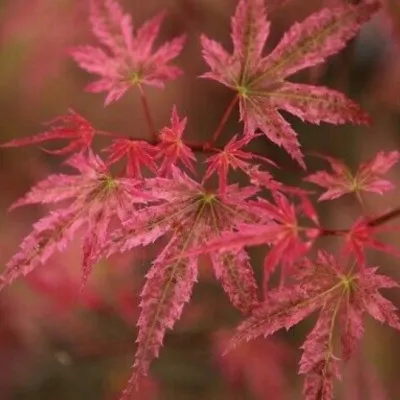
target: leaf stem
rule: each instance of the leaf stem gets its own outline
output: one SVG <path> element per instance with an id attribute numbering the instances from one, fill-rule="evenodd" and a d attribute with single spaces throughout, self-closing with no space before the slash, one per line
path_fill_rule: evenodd
<path id="1" fill-rule="evenodd" d="M 154 141 L 158 141 L 155 125 L 152 117 L 149 104 L 147 100 L 147 98 L 143 89 L 141 85 L 139 83 L 137 86 L 139 91 L 143 110 L 145 115 L 146 121 L 148 128 L 150 134 Z"/>
<path id="2" fill-rule="evenodd" d="M 208 142 L 204 144 L 203 148 L 206 149 L 213 147 L 214 144 L 220 135 L 230 116 L 235 106 L 239 99 L 239 95 L 237 94 L 232 100 L 226 109 L 213 135 L 212 139 Z"/>
<path id="3" fill-rule="evenodd" d="M 360 192 L 357 190 L 355 193 L 356 199 L 362 210 L 365 215 L 367 215 L 367 208 L 365 204 L 364 200 Z"/>

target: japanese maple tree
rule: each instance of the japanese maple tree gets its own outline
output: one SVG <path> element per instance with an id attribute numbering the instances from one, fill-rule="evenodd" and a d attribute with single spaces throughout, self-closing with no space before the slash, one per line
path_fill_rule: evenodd
<path id="1" fill-rule="evenodd" d="M 106 92 L 105 105 L 118 101 L 131 87 L 138 90 L 148 129 L 148 137 L 107 132 L 94 128 L 89 121 L 74 111 L 55 119 L 51 128 L 36 136 L 8 141 L 2 147 L 16 147 L 60 139 L 69 141 L 64 147 L 46 152 L 59 156 L 69 155 L 64 165 L 74 168 L 75 174 L 52 174 L 37 184 L 9 209 L 38 204 L 48 207 L 47 214 L 38 220 L 0 276 L 0 290 L 44 263 L 58 251 L 63 251 L 74 237 L 82 237 L 82 290 L 98 260 L 146 246 L 157 250 L 141 291 L 136 355 L 131 376 L 121 398 L 127 400 L 149 372 L 152 361 L 159 356 L 168 329 L 173 329 L 191 298 L 200 263 L 207 259 L 230 302 L 244 316 L 228 346 L 239 354 L 242 343 L 261 337 L 268 337 L 283 328 L 288 330 L 312 314 L 319 312 L 317 321 L 303 342 L 299 373 L 305 375 L 303 392 L 305 400 L 333 400 L 335 382 L 340 376 L 341 366 L 353 356 L 364 333 L 364 314 L 399 330 L 400 320 L 395 305 L 382 295 L 381 289 L 398 288 L 396 281 L 369 265 L 367 247 L 398 256 L 400 250 L 375 237 L 377 233 L 392 229 L 388 223 L 400 214 L 400 209 L 368 212 L 365 203 L 369 192 L 384 194 L 395 187 L 385 176 L 400 160 L 400 151 L 379 151 L 354 172 L 343 162 L 328 154 L 318 155 L 330 164 L 331 169 L 308 173 L 297 185 L 291 186 L 275 177 L 279 164 L 250 149 L 256 138 L 264 137 L 281 147 L 305 170 L 307 165 L 297 134 L 281 112 L 288 112 L 308 123 L 369 124 L 370 118 L 362 108 L 341 92 L 318 85 L 288 82 L 287 78 L 302 70 L 322 63 L 342 50 L 381 7 L 378 1 L 341 2 L 339 6 L 326 6 L 290 27 L 272 51 L 264 50 L 270 29 L 268 12 L 280 7 L 277 1 L 239 0 L 231 22 L 232 52 L 226 51 L 220 43 L 202 34 L 200 38 L 203 57 L 210 70 L 200 76 L 223 84 L 235 92 L 214 133 L 201 143 L 186 140 L 187 116 L 183 117 L 174 104 L 165 107 L 172 111 L 169 125 L 156 127 L 144 86 L 163 88 L 165 83 L 180 76 L 183 71 L 171 62 L 182 52 L 185 34 L 155 47 L 164 12 L 134 29 L 131 17 L 116 0 L 91 0 L 89 24 L 102 47 L 83 45 L 69 51 L 79 66 L 97 77 L 86 89 L 91 92 Z M 360 212 L 351 225 L 336 229 L 323 226 L 316 207 L 319 200 L 334 200 L 346 194 L 354 196 Z M 247 248 L 264 245 L 267 249 L 262 268 L 262 283 L 258 280 Z M 225 144 L 216 146 L 237 104 L 240 112 L 240 129 L 231 133 Z M 329 236 L 342 239 L 337 254 L 328 253 L 321 239 Z M 94 149 L 93 143 L 99 134 L 111 142 L 98 154 Z M 244 374 L 246 363 L 233 355 L 234 370 Z M 324 188 L 325 192 L 316 199 L 305 182 Z M 256 391 L 265 394 L 260 388 L 263 380 L 249 379 Z M 235 169 L 247 183 L 240 185 L 232 179 Z M 199 154 L 205 157 L 205 173 L 200 173 Z M 256 359 L 256 353 L 248 343 L 246 352 Z M 280 383 L 268 382 L 271 387 L 283 387 Z"/>

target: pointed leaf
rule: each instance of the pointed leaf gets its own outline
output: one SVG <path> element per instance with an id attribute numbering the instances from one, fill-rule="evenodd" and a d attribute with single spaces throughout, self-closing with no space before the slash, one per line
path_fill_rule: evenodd
<path id="1" fill-rule="evenodd" d="M 56 118 L 50 123 L 54 124 L 50 130 L 30 137 L 12 140 L 0 146 L 3 147 L 17 147 L 45 142 L 49 140 L 57 140 L 57 139 L 72 140 L 69 144 L 58 150 L 45 150 L 49 153 L 60 155 L 64 155 L 70 153 L 86 149 L 90 147 L 96 131 L 89 122 L 77 113 L 71 110 L 70 110 L 69 114 Z"/>
<path id="2" fill-rule="evenodd" d="M 258 302 L 257 297 L 257 286 L 248 255 L 244 250 L 236 252 L 223 252 L 211 255 L 213 266 L 217 279 L 221 280 L 222 285 L 225 291 L 228 295 L 232 304 L 245 314 L 251 311 Z"/>
<path id="3" fill-rule="evenodd" d="M 86 90 L 97 93 L 108 91 L 105 102 L 105 106 L 121 98 L 129 88 L 139 84 L 144 84 L 159 87 L 163 87 L 165 81 L 178 78 L 182 72 L 179 68 L 167 64 L 181 52 L 185 40 L 184 36 L 178 37 L 154 50 L 154 42 L 158 35 L 161 23 L 164 17 L 163 13 L 144 23 L 134 34 L 132 21 L 129 14 L 125 14 L 116 0 L 92 0 L 90 18 L 93 32 L 98 39 L 113 55 L 109 56 L 99 48 L 88 46 L 82 46 L 72 49 L 70 53 L 80 67 L 99 76 L 100 79 L 87 86 Z"/>
<path id="4" fill-rule="evenodd" d="M 178 260 L 170 264 L 164 261 L 171 257 L 171 253 L 175 253 L 180 251 L 181 246 L 186 246 L 178 238 L 174 237 L 156 260 L 146 276 L 146 283 L 141 294 L 141 312 L 138 323 L 139 331 L 137 340 L 138 348 L 136 353 L 133 374 L 121 399 L 128 399 L 131 391 L 137 383 L 137 379 L 141 376 L 147 375 L 150 363 L 154 358 L 158 357 L 159 351 L 162 346 L 165 333 L 167 329 L 172 329 L 175 323 L 180 317 L 185 303 L 189 301 L 192 291 L 193 284 L 197 281 L 197 264 L 195 259 Z"/>

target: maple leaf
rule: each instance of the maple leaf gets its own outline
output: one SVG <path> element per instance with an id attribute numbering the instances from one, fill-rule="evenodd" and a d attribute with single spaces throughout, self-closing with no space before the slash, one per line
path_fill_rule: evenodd
<path id="1" fill-rule="evenodd" d="M 84 118 L 73 110 L 69 110 L 69 114 L 58 117 L 49 122 L 54 124 L 50 130 L 44 132 L 30 137 L 15 139 L 1 145 L 1 147 L 18 147 L 26 145 L 36 144 L 58 139 L 71 140 L 69 144 L 62 148 L 57 150 L 42 149 L 48 153 L 59 155 L 63 155 L 75 152 L 80 149 L 85 150 L 90 147 L 96 132 L 92 125 Z"/>
<path id="2" fill-rule="evenodd" d="M 308 176 L 304 179 L 307 181 L 328 189 L 328 190 L 319 197 L 319 201 L 336 199 L 345 194 L 352 193 L 359 193 L 363 191 L 372 192 L 381 194 L 394 188 L 393 184 L 389 181 L 381 178 L 400 160 L 400 152 L 396 151 L 385 152 L 381 151 L 372 159 L 367 162 L 361 164 L 354 175 L 345 164 L 341 161 L 332 157 L 324 156 L 318 156 L 328 161 L 333 172 L 319 171 Z"/>
<path id="3" fill-rule="evenodd" d="M 211 70 L 202 77 L 216 80 L 236 91 L 239 98 L 241 120 L 245 121 L 245 132 L 253 132 L 258 128 L 272 141 L 286 150 L 301 166 L 305 167 L 301 150 L 295 132 L 279 113 L 280 109 L 287 111 L 305 121 L 313 123 L 327 122 L 335 124 L 342 124 L 347 122 L 360 123 L 367 123 L 370 118 L 352 101 L 339 92 L 323 87 L 286 82 L 285 78 L 301 70 L 323 62 L 328 57 L 336 53 L 345 47 L 347 41 L 354 37 L 363 23 L 368 20 L 377 9 L 376 5 L 343 6 L 331 10 L 326 8 L 310 16 L 303 22 L 294 24 L 271 53 L 263 58 L 262 53 L 269 31 L 269 24 L 266 19 L 264 0 L 240 0 L 231 23 L 233 47 L 233 54 L 228 54 L 219 43 L 209 39 L 205 36 L 201 37 L 203 56 Z"/>
<path id="4" fill-rule="evenodd" d="M 32 232 L 25 238 L 20 247 L 20 251 L 8 262 L 7 267 L 0 277 L 0 289 L 9 284 L 21 275 L 25 275 L 38 266 L 45 263 L 50 256 L 57 250 L 63 250 L 80 227 L 86 226 L 83 239 L 83 258 L 82 265 L 83 273 L 82 286 L 84 285 L 91 271 L 92 266 L 98 259 L 99 250 L 107 239 L 109 222 L 116 216 L 122 222 L 133 209 L 132 204 L 144 202 L 149 198 L 138 186 L 139 182 L 124 178 L 112 178 L 101 159 L 89 151 L 88 155 L 79 153 L 71 157 L 66 163 L 78 171 L 78 175 L 52 175 L 37 184 L 21 199 L 15 202 L 10 208 L 14 208 L 30 204 L 43 204 L 54 203 L 70 199 L 71 204 L 51 212 L 34 224 Z"/>
<path id="5" fill-rule="evenodd" d="M 260 165 L 251 165 L 246 171 L 250 179 L 251 184 L 261 187 L 265 187 L 271 190 L 279 190 L 283 185 L 282 183 L 275 180 L 270 172 L 264 170 L 260 170 Z"/>
<path id="6" fill-rule="evenodd" d="M 400 250 L 375 238 L 374 235 L 378 233 L 392 230 L 394 228 L 374 224 L 373 220 L 362 217 L 361 216 L 353 225 L 345 237 L 346 242 L 344 250 L 345 254 L 354 254 L 360 266 L 365 264 L 365 252 L 366 248 L 370 248 L 400 257 Z M 376 220 L 380 220 L 378 216 Z"/>
<path id="7" fill-rule="evenodd" d="M 214 172 L 218 172 L 219 184 L 219 189 L 222 194 L 225 193 L 227 185 L 229 168 L 236 170 L 238 168 L 247 174 L 251 177 L 255 174 L 255 169 L 256 167 L 259 174 L 263 174 L 263 183 L 267 186 L 275 189 L 279 184 L 273 180 L 272 175 L 265 171 L 258 171 L 259 168 L 247 162 L 256 159 L 267 163 L 276 166 L 276 164 L 267 158 L 242 150 L 242 148 L 248 144 L 252 138 L 249 134 L 240 139 L 237 138 L 238 135 L 234 135 L 230 141 L 225 145 L 223 150 L 219 151 L 218 154 L 212 156 L 207 159 L 208 167 L 204 179 L 210 178 Z"/>
<path id="8" fill-rule="evenodd" d="M 169 176 L 172 174 L 173 168 L 177 163 L 179 161 L 195 175 L 195 170 L 192 162 L 197 160 L 192 150 L 181 140 L 187 123 L 187 118 L 180 120 L 175 105 L 172 110 L 171 121 L 171 127 L 164 127 L 160 132 L 158 138 L 159 142 L 156 147 L 158 151 L 155 157 L 157 159 L 162 159 L 162 162 L 158 172 L 160 176 Z"/>
<path id="9" fill-rule="evenodd" d="M 278 191 L 287 194 L 299 196 L 306 196 L 312 193 L 311 191 L 307 191 L 300 188 L 287 185 L 279 181 L 275 180 L 271 173 L 265 170 L 261 170 L 259 165 L 253 164 L 255 165 L 249 165 L 245 172 L 249 176 L 251 184 L 257 186 L 266 188 L 272 192 L 276 192 Z"/>
<path id="10" fill-rule="evenodd" d="M 285 195 L 279 192 L 273 192 L 274 203 L 264 199 L 250 202 L 251 209 L 259 215 L 259 220 L 254 223 L 244 223 L 236 226 L 236 231 L 222 232 L 220 236 L 201 247 L 187 252 L 187 256 L 198 254 L 222 251 L 242 249 L 246 246 L 254 246 L 268 244 L 271 248 L 264 261 L 264 280 L 265 290 L 270 276 L 281 262 L 282 266 L 282 283 L 292 265 L 310 249 L 319 231 L 319 228 L 307 228 L 299 226 L 298 216 L 305 216 L 318 226 L 317 215 L 311 204 L 305 200 L 305 195 L 301 196 L 300 207 L 296 208 L 294 204 L 290 202 Z"/>
<path id="11" fill-rule="evenodd" d="M 392 35 L 394 40 L 398 41 L 400 37 L 400 6 L 398 0 L 362 0 L 363 2 L 375 4 L 381 8 L 382 10 L 380 17 L 380 24 L 385 31 L 389 30 Z M 351 2 L 355 3 L 355 0 L 325 0 L 326 4 L 330 6 L 336 6 L 339 4 L 347 4 Z"/>
<path id="12" fill-rule="evenodd" d="M 133 27 L 130 15 L 124 13 L 117 1 L 113 0 L 92 0 L 90 19 L 93 33 L 98 39 L 109 50 L 108 54 L 100 48 L 86 45 L 75 48 L 70 53 L 81 68 L 100 76 L 100 79 L 90 84 L 86 89 L 91 92 L 97 93 L 102 92 L 108 92 L 105 101 L 105 105 L 118 100 L 132 86 L 144 84 L 163 88 L 164 81 L 174 79 L 181 75 L 181 70 L 177 67 L 167 64 L 173 59 L 179 55 L 183 47 L 185 39 L 184 35 L 165 43 L 156 50 L 152 48 L 157 37 L 164 14 L 159 15 L 143 24 L 133 35 Z"/>
<path id="13" fill-rule="evenodd" d="M 258 218 L 251 211 L 246 199 L 255 194 L 256 190 L 252 187 L 241 189 L 234 185 L 227 188 L 227 193 L 223 198 L 206 190 L 198 183 L 189 178 L 186 174 L 173 167 L 171 178 L 155 178 L 146 180 L 145 186 L 151 195 L 158 200 L 140 210 L 139 214 L 126 222 L 121 229 L 113 233 L 104 248 L 102 254 L 107 257 L 116 252 L 124 252 L 141 245 L 147 245 L 164 236 L 169 240 L 165 248 L 157 258 L 146 276 L 147 280 L 141 295 L 141 313 L 139 319 L 138 347 L 134 367 L 134 371 L 123 398 L 127 397 L 140 376 L 145 375 L 153 358 L 157 357 L 167 328 L 171 329 L 181 314 L 184 303 L 188 301 L 197 275 L 197 256 L 186 257 L 185 253 L 192 248 L 200 246 L 220 234 L 222 230 L 232 229 L 238 223 Z M 215 255 L 211 259 L 217 279 L 221 281 L 223 287 L 233 305 L 244 312 L 248 312 L 257 302 L 257 287 L 248 257 L 244 250 L 228 251 Z"/>
<path id="14" fill-rule="evenodd" d="M 111 145 L 104 149 L 104 151 L 108 152 L 109 156 L 106 163 L 109 166 L 117 162 L 126 156 L 127 160 L 126 167 L 126 176 L 133 178 L 142 178 L 141 170 L 142 166 L 146 167 L 151 171 L 155 173 L 157 172 L 157 167 L 154 161 L 154 155 L 156 151 L 155 147 L 146 141 L 140 140 L 136 140 L 132 138 L 120 138 L 113 140 Z"/>
<path id="15" fill-rule="evenodd" d="M 348 360 L 354 353 L 364 331 L 362 316 L 366 312 L 381 323 L 385 323 L 400 331 L 400 319 L 396 312 L 396 307 L 379 293 L 380 289 L 400 286 L 390 278 L 376 273 L 376 268 L 365 268 L 355 271 L 343 264 L 337 262 L 331 254 L 320 251 L 315 262 L 306 259 L 293 274 L 294 283 L 269 291 L 263 304 L 255 308 L 252 315 L 240 324 L 231 343 L 232 348 L 242 342 L 251 340 L 261 336 L 268 337 L 283 328 L 289 329 L 317 310 L 321 310 L 318 321 L 302 347 L 304 351 L 300 363 L 300 373 L 306 374 L 304 393 L 307 400 L 333 400 L 333 379 L 339 376 L 339 359 L 335 356 L 334 335 L 337 329 L 341 338 L 343 359 Z"/>
<path id="16" fill-rule="evenodd" d="M 304 352 L 300 362 L 300 373 L 306 374 L 303 391 L 306 400 L 333 400 L 333 389 L 334 379 L 340 379 L 338 359 L 332 355 L 332 323 L 335 323 L 337 310 L 334 301 L 332 304 L 328 304 L 323 307 L 319 318 L 314 328 L 308 336 L 302 347 Z"/>
<path id="17" fill-rule="evenodd" d="M 142 291 L 140 305 L 142 309 L 138 323 L 139 330 L 137 339 L 138 347 L 135 358 L 134 369 L 137 374 L 142 375 L 146 375 L 153 358 L 157 357 L 162 344 L 166 329 L 171 329 L 175 323 L 180 317 L 185 303 L 188 302 L 191 296 L 193 285 L 197 280 L 197 259 L 193 258 L 188 260 L 180 260 L 170 263 L 165 261 L 170 258 L 170 256 L 186 246 L 186 238 L 179 237 L 182 235 L 175 235 L 154 262 L 150 270 L 146 275 L 146 283 Z M 131 383 L 134 383 L 138 376 L 133 375 Z M 130 390 L 128 382 L 128 387 L 127 396 Z"/>

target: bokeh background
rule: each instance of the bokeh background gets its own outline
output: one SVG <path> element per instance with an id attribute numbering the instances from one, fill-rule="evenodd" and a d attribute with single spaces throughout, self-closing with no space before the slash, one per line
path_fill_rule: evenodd
<path id="1" fill-rule="evenodd" d="M 135 348 L 138 297 L 144 278 L 157 246 L 98 263 L 84 294 L 79 294 L 81 252 L 78 239 L 63 255 L 56 255 L 44 266 L 0 293 L 0 400 L 108 400 L 116 398 L 129 376 Z M 78 44 L 95 43 L 88 24 L 88 0 L 1 0 L 0 8 L 0 142 L 41 132 L 44 123 L 72 108 L 92 122 L 96 128 L 146 138 L 147 130 L 137 91 L 131 90 L 119 103 L 103 108 L 104 96 L 85 93 L 83 88 L 92 78 L 70 59 L 67 49 Z M 222 353 L 233 328 L 241 316 L 231 307 L 204 258 L 199 280 L 192 299 L 173 332 L 168 333 L 160 358 L 153 363 L 151 376 L 134 398 L 168 400 L 232 399 L 237 400 L 300 399 L 302 379 L 296 375 L 300 344 L 314 322 L 312 318 L 286 333 L 280 333 L 272 339 L 255 341 L 222 358 Z M 372 127 L 309 126 L 285 114 L 299 133 L 305 152 L 319 151 L 345 160 L 352 167 L 371 157 L 379 150 L 400 149 L 400 13 L 396 0 L 386 0 L 386 9 L 364 27 L 359 36 L 345 50 L 322 65 L 296 75 L 293 80 L 325 85 L 342 91 L 360 103 L 371 115 L 374 122 Z M 230 48 L 229 22 L 237 1 L 226 0 L 120 0 L 125 9 L 131 11 L 136 27 L 162 10 L 169 12 L 158 43 L 185 32 L 189 41 L 177 61 L 186 74 L 176 81 L 168 83 L 165 90 L 146 89 L 157 127 L 168 125 L 172 105 L 176 104 L 180 113 L 188 116 L 187 140 L 205 141 L 210 138 L 232 96 L 229 90 L 216 83 L 197 78 L 207 70 L 200 53 L 199 35 L 204 32 Z M 0 270 L 16 251 L 21 240 L 30 230 L 32 222 L 43 214 L 45 208 L 31 207 L 8 213 L 6 208 L 35 182 L 53 172 L 62 171 L 61 160 L 34 147 L 0 150 Z M 400 334 L 368 319 L 365 338 L 357 358 L 344 369 L 344 380 L 337 390 L 338 399 L 351 400 L 400 399 Z M 270 50 L 289 26 L 323 5 L 323 0 L 293 0 L 271 10 L 272 29 L 266 50 Z M 348 228 L 358 215 L 357 203 L 350 197 L 319 206 L 323 223 L 332 228 Z M 252 146 L 281 165 L 276 177 L 299 187 L 304 175 L 283 151 L 260 137 Z M 379 213 L 400 205 L 400 190 L 396 190 L 383 197 L 365 197 L 369 211 Z M 371 251 L 367 259 L 400 282 L 400 261 Z M 236 112 L 232 117 L 219 141 L 221 145 L 241 129 Z M 251 249 L 258 278 L 265 249 Z M 400 246 L 400 238 L 396 230 L 383 239 Z M 333 250 L 339 243 L 326 239 L 317 245 Z M 400 291 L 384 293 L 400 307 Z M 399 166 L 390 174 L 394 184 L 400 185 Z M 323 165 L 309 157 L 308 166 L 311 171 Z M 232 180 L 244 182 L 241 176 L 232 174 Z"/>

